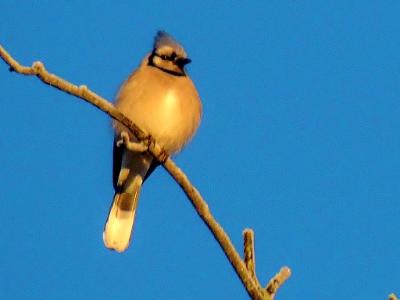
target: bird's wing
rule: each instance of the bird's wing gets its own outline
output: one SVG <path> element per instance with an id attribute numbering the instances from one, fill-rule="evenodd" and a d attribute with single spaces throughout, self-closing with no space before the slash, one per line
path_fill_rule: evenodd
<path id="1" fill-rule="evenodd" d="M 115 191 L 118 191 L 120 188 L 117 183 L 118 183 L 118 180 L 122 164 L 122 157 L 124 149 L 123 147 L 118 147 L 116 144 L 116 138 L 114 138 L 113 149 L 113 184 Z"/>

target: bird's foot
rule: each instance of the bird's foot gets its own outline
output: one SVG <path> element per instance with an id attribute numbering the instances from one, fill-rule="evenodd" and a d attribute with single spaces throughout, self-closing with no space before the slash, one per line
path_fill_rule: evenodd
<path id="1" fill-rule="evenodd" d="M 116 143 L 117 147 L 124 145 L 126 149 L 127 149 L 134 152 L 144 152 L 148 150 L 148 145 L 145 143 L 141 141 L 142 142 L 137 142 L 131 141 L 129 135 L 126 131 L 122 131 L 119 138 Z"/>

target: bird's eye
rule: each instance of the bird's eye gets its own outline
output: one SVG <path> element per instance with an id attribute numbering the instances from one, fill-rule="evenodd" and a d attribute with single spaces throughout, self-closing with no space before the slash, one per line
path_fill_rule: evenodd
<path id="1" fill-rule="evenodd" d="M 167 60 L 168 58 L 168 56 L 166 55 L 161 55 L 161 57 L 163 60 Z"/>

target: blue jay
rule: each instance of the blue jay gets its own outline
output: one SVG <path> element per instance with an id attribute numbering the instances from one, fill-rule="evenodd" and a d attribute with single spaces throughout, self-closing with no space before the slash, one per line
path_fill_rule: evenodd
<path id="1" fill-rule="evenodd" d="M 179 152 L 195 133 L 200 123 L 202 111 L 202 107 L 199 95 L 192 81 L 186 72 L 185 65 L 191 62 L 182 46 L 165 32 L 159 31 L 155 38 L 152 52 L 145 56 L 137 70 L 133 72 L 121 87 L 116 97 L 116 107 L 137 125 L 151 135 L 164 149 L 170 155 Z M 103 237 L 105 247 L 121 252 L 128 248 L 130 241 L 141 187 L 144 181 L 158 164 L 147 151 L 133 151 L 126 148 L 126 141 L 137 141 L 127 128 L 115 120 L 113 126 L 115 132 L 113 162 L 113 180 L 115 191 L 114 198 L 104 230 Z"/>

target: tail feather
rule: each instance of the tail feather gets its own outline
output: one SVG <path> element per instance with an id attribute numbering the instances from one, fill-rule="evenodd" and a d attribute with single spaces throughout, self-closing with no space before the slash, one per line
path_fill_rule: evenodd
<path id="1" fill-rule="evenodd" d="M 142 180 L 134 180 L 133 188 L 129 189 L 128 191 L 115 194 L 112 206 L 104 229 L 103 236 L 104 243 L 107 248 L 115 250 L 118 252 L 122 252 L 128 248 L 131 238 L 131 234 L 135 218 L 135 214 L 138 202 Z"/>

